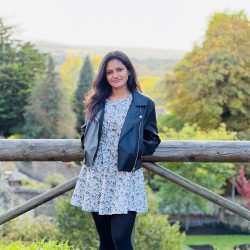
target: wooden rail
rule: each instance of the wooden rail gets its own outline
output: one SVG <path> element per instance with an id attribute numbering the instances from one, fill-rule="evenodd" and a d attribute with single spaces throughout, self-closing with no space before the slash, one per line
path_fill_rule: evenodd
<path id="1" fill-rule="evenodd" d="M 250 162 L 250 141 L 171 141 L 162 141 L 153 156 L 143 157 L 143 161 L 152 162 Z M 14 140 L 0 139 L 0 161 L 64 161 L 83 160 L 83 152 L 81 148 L 80 140 L 72 139 L 22 139 Z"/>
<path id="2" fill-rule="evenodd" d="M 200 162 L 250 162 L 250 142 L 246 141 L 163 141 L 157 149 L 153 156 L 143 157 L 144 167 L 153 172 L 212 202 L 250 221 L 250 211 L 188 180 L 152 162 L 178 161 L 187 162 L 193 161 Z M 56 139 L 54 140 L 0 140 L 0 161 L 21 161 L 19 160 L 28 161 L 32 160 L 41 161 L 60 161 L 83 160 L 83 154 L 79 140 L 60 140 Z M 77 180 L 77 177 L 48 191 L 0 215 L 0 225 L 38 206 L 74 188 Z"/>
<path id="3" fill-rule="evenodd" d="M 199 185 L 192 182 L 187 179 L 176 174 L 156 164 L 152 163 L 144 162 L 143 164 L 145 168 L 163 177 L 200 196 L 240 216 L 250 221 L 250 211 L 245 208 L 230 201 L 210 191 Z M 76 184 L 77 178 L 74 178 L 69 181 L 50 190 L 42 194 L 37 196 L 30 200 L 0 215 L 0 225 L 25 213 L 41 205 L 74 188 Z"/>

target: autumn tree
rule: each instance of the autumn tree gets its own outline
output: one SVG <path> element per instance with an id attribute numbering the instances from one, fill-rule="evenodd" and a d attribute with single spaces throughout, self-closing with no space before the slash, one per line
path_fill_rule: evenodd
<path id="1" fill-rule="evenodd" d="M 176 66 L 172 75 L 168 74 L 165 78 L 168 107 L 171 112 L 181 117 L 187 122 L 196 122 L 203 129 L 211 129 L 218 128 L 222 122 L 225 123 L 228 130 L 239 132 L 239 138 L 250 139 L 250 73 L 250 28 L 248 19 L 244 13 L 241 12 L 236 14 L 217 13 L 212 16 L 203 41 L 200 45 L 196 45 L 191 52 L 187 53 L 181 61 Z"/>
<path id="2" fill-rule="evenodd" d="M 244 166 L 241 166 L 240 170 L 239 168 L 239 174 L 236 179 L 237 180 L 231 179 L 231 183 L 236 187 L 237 191 L 238 192 L 240 196 L 244 197 L 247 201 L 247 206 L 249 210 L 250 208 L 250 180 L 247 180 L 246 176 L 245 175 L 245 171 Z"/>
<path id="3" fill-rule="evenodd" d="M 80 72 L 80 76 L 77 88 L 75 94 L 74 110 L 76 114 L 77 118 L 76 130 L 80 131 L 80 126 L 84 123 L 85 111 L 85 106 L 83 102 L 84 98 L 87 93 L 91 88 L 94 75 L 94 73 L 92 65 L 88 56 L 84 59 L 84 63 L 82 67 Z"/>
<path id="4" fill-rule="evenodd" d="M 80 70 L 82 65 L 82 60 L 80 56 L 75 56 L 69 55 L 66 60 L 62 65 L 60 70 L 60 74 L 62 81 L 62 85 L 63 83 L 66 93 L 66 94 L 69 98 L 71 102 L 73 102 L 74 96 L 74 94 L 76 90 L 79 79 Z"/>

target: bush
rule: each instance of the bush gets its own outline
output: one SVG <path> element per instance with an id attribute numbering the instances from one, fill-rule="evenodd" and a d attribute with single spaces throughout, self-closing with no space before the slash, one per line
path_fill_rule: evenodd
<path id="1" fill-rule="evenodd" d="M 39 249 L 44 250 L 52 250 L 50 249 L 57 250 L 80 250 L 72 246 L 69 246 L 67 242 L 66 243 L 54 241 L 50 241 L 46 242 L 44 241 L 40 241 L 36 243 L 28 244 L 23 242 L 19 240 L 19 241 L 14 242 L 7 245 L 3 244 L 0 243 L 0 250 L 4 249 L 5 250 L 35 250 Z"/>
<path id="2" fill-rule="evenodd" d="M 21 240 L 27 242 L 32 242 L 37 241 L 42 239 L 47 240 L 54 240 L 57 236 L 58 232 L 56 228 L 50 221 L 48 217 L 44 216 L 38 216 L 34 218 L 28 215 L 26 215 L 17 218 L 6 223 L 0 227 L 0 236 L 1 240 L 7 243 L 12 241 Z"/>
<path id="3" fill-rule="evenodd" d="M 162 250 L 181 250 L 183 242 L 185 238 L 185 233 L 180 233 L 179 228 L 179 224 L 175 223 L 174 225 L 170 225 L 168 221 L 168 216 L 160 214 L 156 214 L 157 202 L 156 198 L 153 194 L 149 187 L 147 185 L 148 202 L 149 208 L 149 212 L 146 214 L 140 214 L 137 216 L 135 228 L 135 245 L 136 249 L 143 250 L 153 249 Z"/>
<path id="4" fill-rule="evenodd" d="M 57 226 L 59 233 L 58 240 L 65 240 L 66 236 L 69 244 L 74 245 L 78 247 L 82 250 L 89 250 L 91 246 L 97 249 L 99 240 L 98 241 L 98 236 L 96 230 L 93 219 L 92 218 L 91 213 L 85 212 L 78 208 L 70 205 L 70 198 L 61 198 L 56 202 L 55 211 L 55 215 Z M 70 192 L 71 197 L 72 192 Z"/>

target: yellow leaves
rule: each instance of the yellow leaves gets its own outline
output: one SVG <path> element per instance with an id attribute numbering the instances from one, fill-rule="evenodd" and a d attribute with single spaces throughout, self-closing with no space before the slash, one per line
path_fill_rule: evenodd
<path id="1" fill-rule="evenodd" d="M 102 60 L 102 57 L 98 56 L 90 56 L 89 58 L 94 69 L 95 74 L 96 73 L 100 64 Z"/>
<path id="2" fill-rule="evenodd" d="M 226 130 L 226 125 L 223 123 L 221 123 L 218 129 L 212 129 L 208 131 L 201 130 L 196 123 L 191 125 L 187 123 L 186 123 L 182 129 L 178 132 L 173 128 L 164 127 L 163 129 L 163 133 L 160 134 L 161 139 L 174 140 L 236 140 L 237 138 L 237 133 L 235 132 L 230 132 Z"/>
<path id="3" fill-rule="evenodd" d="M 60 71 L 60 75 L 62 79 L 63 85 L 65 91 L 67 96 L 71 99 L 72 99 L 77 86 L 77 84 L 79 77 L 81 67 L 83 62 L 80 56 L 76 56 L 68 55 L 66 60 L 62 65 Z"/>

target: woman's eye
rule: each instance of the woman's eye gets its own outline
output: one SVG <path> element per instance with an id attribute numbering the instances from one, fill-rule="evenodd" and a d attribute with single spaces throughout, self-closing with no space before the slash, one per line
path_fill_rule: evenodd
<path id="1" fill-rule="evenodd" d="M 105 73 L 108 75 L 111 75 L 112 73 L 113 72 L 109 71 Z"/>
<path id="2" fill-rule="evenodd" d="M 120 72 L 124 69 L 121 68 L 119 68 L 118 71 Z"/>

